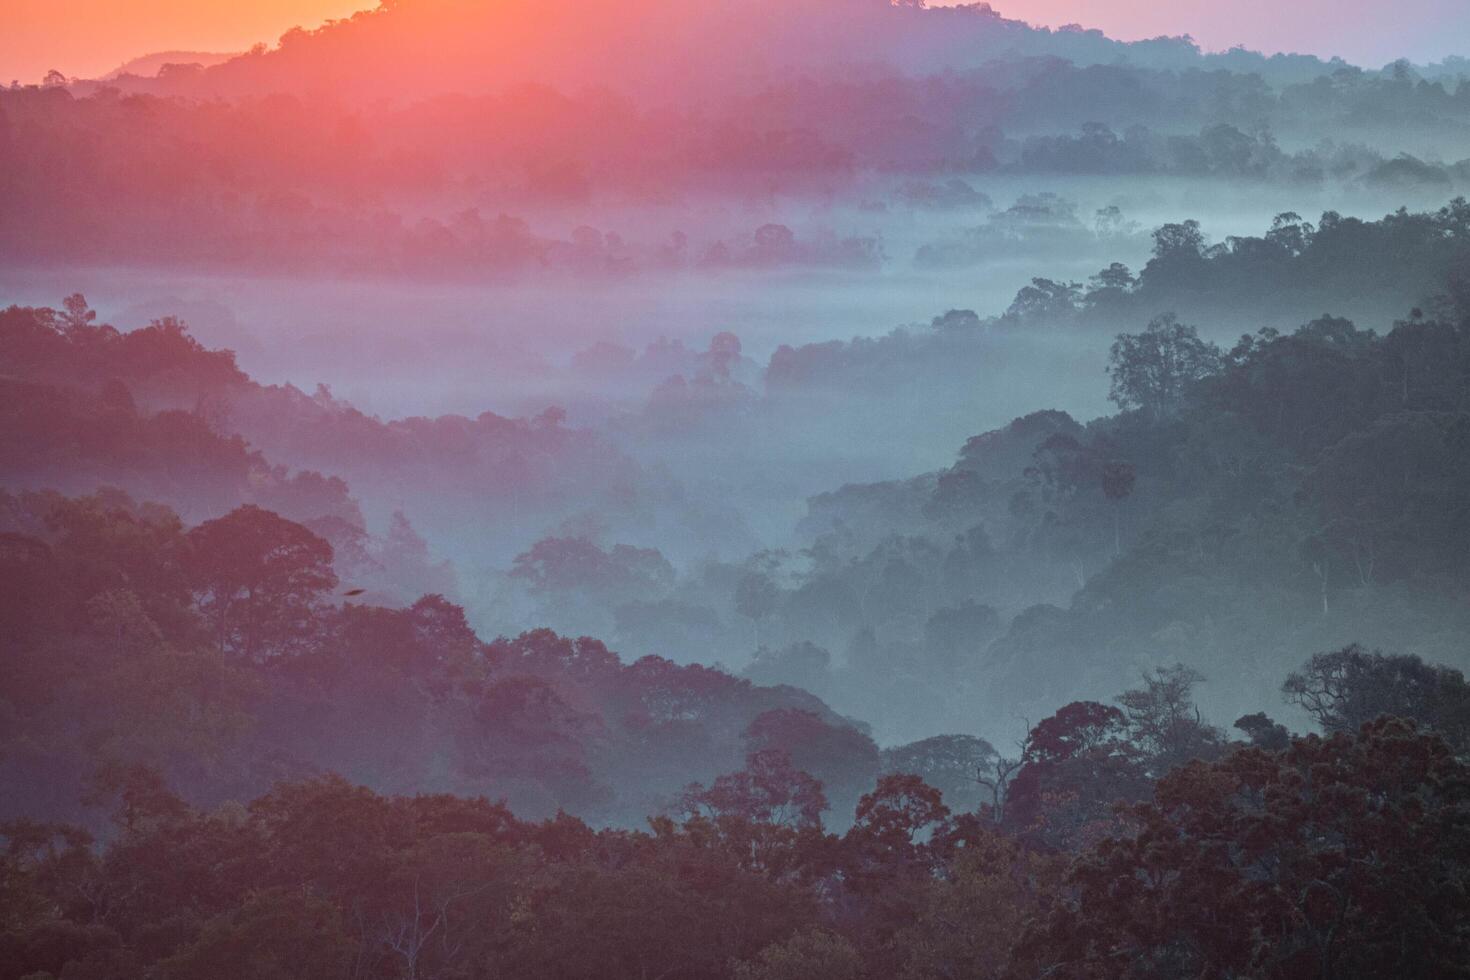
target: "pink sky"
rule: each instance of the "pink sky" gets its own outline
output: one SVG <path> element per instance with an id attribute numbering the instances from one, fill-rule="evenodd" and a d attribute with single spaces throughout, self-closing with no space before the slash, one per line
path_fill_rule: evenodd
<path id="1" fill-rule="evenodd" d="M 135 57 L 168 50 L 239 51 L 261 41 L 272 43 L 291 26 L 315 26 L 329 18 L 346 16 L 357 10 L 376 6 L 376 0 L 0 0 L 0 80 L 36 81 L 52 67 L 72 76 L 97 77 Z"/>
<path id="2" fill-rule="evenodd" d="M 1073 22 L 1100 28 L 1116 38 L 1132 39 L 1188 33 L 1208 49 L 1219 50 L 1239 44 L 1267 52 L 1294 51 L 1327 56 L 1340 55 L 1356 63 L 1376 68 L 1404 55 L 1418 61 L 1436 61 L 1453 54 L 1470 55 L 1470 0 L 1399 0 L 1390 4 L 1375 0 L 992 0 L 992 5 L 1006 15 L 1053 26 Z"/>
<path id="3" fill-rule="evenodd" d="M 1237 44 L 1268 51 L 1302 51 L 1324 55 L 1340 54 L 1352 61 L 1377 66 L 1404 54 L 1422 61 L 1470 51 L 1470 0 L 1402 0 L 1386 5 L 1376 0 L 991 0 L 1004 15 L 1052 25 L 1079 22 L 1127 39 L 1188 32 L 1208 48 L 1219 49 Z M 93 77 L 104 74 L 132 57 L 167 50 L 233 51 L 243 49 L 258 41 L 272 42 L 292 25 L 312 26 L 374 4 L 374 0 L 0 0 L 0 80 L 37 80 L 51 67 L 72 75 Z"/>

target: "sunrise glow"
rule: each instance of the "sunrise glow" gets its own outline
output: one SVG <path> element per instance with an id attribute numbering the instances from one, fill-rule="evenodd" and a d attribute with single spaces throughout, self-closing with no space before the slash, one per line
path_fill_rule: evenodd
<path id="1" fill-rule="evenodd" d="M 1074 0 L 1001 0 L 991 4 L 1005 15 L 1056 28 L 1071 24 L 1100 29 L 1117 38 L 1136 39 L 1189 34 L 1211 51 L 1240 45 L 1269 52 L 1295 52 L 1344 57 L 1356 63 L 1383 64 L 1400 55 L 1435 60 L 1456 52 L 1470 41 L 1470 18 L 1462 17 L 1460 0 L 1406 0 L 1391 19 L 1376 15 L 1377 7 L 1336 0 L 1311 0 L 1285 5 L 1267 0 L 1236 0 L 1230 4 L 1193 0 L 1158 3 L 1153 0 L 1106 0 L 1084 3 Z M 219 53 L 241 52 L 258 43 L 272 44 L 291 27 L 311 27 L 376 6 L 371 0 L 60 0 L 9 0 L 0 15 L 0 76 L 34 82 L 53 68 L 73 77 L 98 77 L 136 58 L 167 51 Z M 573 17 L 564 22 L 574 27 L 581 19 Z"/>

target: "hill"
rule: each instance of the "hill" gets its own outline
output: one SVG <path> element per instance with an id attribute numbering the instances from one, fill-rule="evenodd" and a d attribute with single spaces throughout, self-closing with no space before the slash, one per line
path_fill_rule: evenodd
<path id="1" fill-rule="evenodd" d="M 691 99 L 781 76 L 822 74 L 850 66 L 886 64 L 905 72 L 971 68 L 996 58 L 1049 57 L 1084 65 L 1126 63 L 1161 69 L 1215 68 L 1262 73 L 1278 83 L 1308 80 L 1346 65 L 1294 54 L 1269 58 L 1242 50 L 1207 56 L 1187 37 L 1119 43 L 1098 31 L 1072 26 L 1051 30 L 1008 18 L 984 3 L 950 7 L 872 0 L 721 0 L 694 4 L 673 0 L 582 0 L 573 19 L 562 6 L 519 0 L 490 4 L 475 0 L 384 0 L 378 7 L 312 30 L 292 29 L 272 48 L 262 47 L 191 76 L 169 80 L 171 87 L 201 95 L 237 95 L 275 91 L 329 92 L 341 98 L 413 97 L 448 91 L 478 93 L 520 82 L 536 82 L 569 89 L 591 86 L 626 92 L 657 93 L 661 99 Z"/>
<path id="2" fill-rule="evenodd" d="M 103 77 L 104 81 L 115 80 L 125 76 L 135 76 L 141 78 L 156 78 L 166 66 L 198 66 L 209 67 L 226 62 L 238 56 L 240 52 L 229 52 L 225 53 L 171 50 L 144 55 L 131 59 Z"/>

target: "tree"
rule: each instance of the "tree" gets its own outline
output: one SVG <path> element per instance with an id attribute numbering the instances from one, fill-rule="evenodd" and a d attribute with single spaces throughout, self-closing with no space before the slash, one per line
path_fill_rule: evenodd
<path id="1" fill-rule="evenodd" d="M 828 651 L 808 641 L 802 641 L 779 650 L 762 647 L 758 649 L 753 660 L 742 673 L 754 683 L 769 686 L 789 685 L 820 694 L 828 686 L 831 657 Z"/>
<path id="2" fill-rule="evenodd" d="M 1085 584 L 1087 559 L 1120 550 L 1121 501 L 1131 492 L 1131 464 L 1108 459 L 1106 441 L 1097 439 L 1083 441 L 1070 434 L 1060 432 L 1049 436 L 1037 447 L 1024 474 L 1032 490 L 1012 498 L 1012 515 L 1029 518 L 1027 537 L 1039 549 L 1069 559 L 1079 590 Z M 1103 534 L 1109 515 L 1114 529 L 1110 542 Z"/>
<path id="3" fill-rule="evenodd" d="M 472 705 L 472 725 L 462 738 L 459 765 L 464 773 L 493 782 L 504 795 L 511 787 L 530 796 L 513 798 L 524 810 L 534 806 L 551 813 L 559 803 L 593 803 L 602 792 L 588 764 L 589 752 L 605 728 L 602 718 L 594 712 L 580 711 L 568 701 L 553 683 L 539 677 L 512 674 L 487 686 Z"/>
<path id="4" fill-rule="evenodd" d="M 1266 240 L 1283 249 L 1293 256 L 1299 256 L 1310 247 L 1316 230 L 1311 223 L 1307 222 L 1297 212 L 1284 212 L 1274 217 L 1271 230 L 1266 234 Z"/>
<path id="5" fill-rule="evenodd" d="M 912 923 L 898 933 L 895 945 L 902 959 L 900 976 L 905 980 L 941 980 L 958 977 L 987 980 L 1022 974 L 1008 972 L 1012 948 L 1023 935 L 1027 921 L 1037 914 L 1043 901 L 1051 897 L 1066 865 L 1062 857 L 1042 854 L 1015 839 L 996 832 L 971 833 L 944 875 L 929 884 L 912 917 Z"/>
<path id="6" fill-rule="evenodd" d="M 941 791 L 952 806 L 961 810 L 975 810 L 983 800 L 980 779 L 989 774 L 998 756 L 995 748 L 983 738 L 967 735 L 942 735 L 885 750 L 883 754 L 883 768 L 886 773 L 906 773 L 914 775 Z"/>
<path id="7" fill-rule="evenodd" d="M 1214 344 L 1201 340 L 1194 327 L 1179 323 L 1174 314 L 1163 314 L 1153 319 L 1142 334 L 1119 334 L 1111 348 L 1108 372 L 1112 380 L 1110 398 L 1124 410 L 1140 409 L 1156 421 L 1175 416 L 1183 406 L 1185 396 L 1194 384 L 1216 372 L 1221 364 L 1220 351 Z"/>
<path id="8" fill-rule="evenodd" d="M 1121 512 L 1122 502 L 1130 496 L 1136 484 L 1136 469 L 1131 463 L 1124 461 L 1108 461 L 1103 464 L 1100 474 L 1100 484 L 1106 498 L 1114 503 L 1114 557 L 1121 557 Z"/>
<path id="9" fill-rule="evenodd" d="M 203 523 L 187 533 L 190 549 L 187 564 L 191 585 L 199 609 L 209 623 L 221 649 L 251 657 L 284 650 L 310 636 L 310 621 L 323 595 L 337 585 L 331 546 L 306 528 L 253 505 L 246 505 L 221 518 Z"/>
<path id="10" fill-rule="evenodd" d="M 92 788 L 83 800 L 90 805 L 101 805 L 110 800 L 116 800 L 111 817 L 116 825 L 130 834 L 177 822 L 189 816 L 190 808 L 169 789 L 163 777 L 156 770 L 140 764 L 128 765 L 110 763 L 102 766 L 94 776 Z"/>
<path id="11" fill-rule="evenodd" d="M 707 365 L 710 374 L 717 379 L 729 380 L 733 369 L 740 362 L 742 346 L 738 336 L 729 331 L 721 331 L 712 338 L 708 350 L 703 359 Z"/>
<path id="12" fill-rule="evenodd" d="M 659 551 L 618 544 L 606 551 L 587 537 L 550 538 L 540 539 L 531 548 L 514 559 L 511 577 L 527 582 L 533 592 L 551 595 L 579 592 L 612 600 L 645 599 L 661 594 L 671 586 L 674 578 L 673 568 Z"/>
<path id="13" fill-rule="evenodd" d="M 1117 830 L 1114 804 L 1145 799 L 1149 785 L 1141 750 L 1129 739 L 1128 719 L 1118 707 L 1086 701 L 1070 703 L 1032 728 L 1023 747 L 1022 764 L 1006 790 L 1003 824 L 1052 847 L 1073 848 L 1099 835 Z"/>
<path id="14" fill-rule="evenodd" d="M 63 312 L 59 319 L 64 332 L 74 336 L 83 335 L 97 318 L 97 313 L 91 309 L 82 293 L 68 295 L 63 301 Z"/>
<path id="15" fill-rule="evenodd" d="M 893 975 L 894 936 L 912 920 L 913 912 L 937 876 L 944 872 L 945 857 L 953 852 L 953 824 L 939 792 L 912 774 L 891 774 L 881 777 L 876 788 L 862 797 L 856 808 L 854 823 L 840 842 L 840 867 L 842 886 L 849 895 L 861 897 L 860 919 L 850 926 L 853 935 L 862 937 L 863 946 L 869 950 L 869 968 L 875 976 Z"/>
<path id="16" fill-rule="evenodd" d="M 976 333 L 982 328 L 982 321 L 975 311 L 968 309 L 950 309 L 943 314 L 932 319 L 931 325 L 936 331 L 958 333 Z"/>
<path id="17" fill-rule="evenodd" d="M 607 576 L 609 563 L 607 554 L 590 539 L 583 537 L 555 538 L 540 539 L 527 551 L 515 557 L 510 577 L 527 581 L 534 591 L 555 593 L 595 587 Z"/>
<path id="18" fill-rule="evenodd" d="M 881 768 L 880 752 L 872 739 L 858 728 L 839 719 L 830 721 L 812 711 L 795 708 L 779 708 L 764 712 L 756 717 L 745 730 L 744 739 L 751 752 L 774 748 L 785 753 L 797 768 L 816 777 L 841 813 L 849 812 L 859 797 L 871 787 Z"/>
<path id="19" fill-rule="evenodd" d="M 1470 578 L 1470 518 L 1460 505 L 1470 490 L 1470 418 L 1458 412 L 1389 412 L 1322 451 L 1304 481 L 1305 499 L 1317 505 L 1321 559 L 1347 571 L 1359 587 L 1368 588 L 1379 582 L 1453 576 L 1463 582 Z"/>
<path id="20" fill-rule="evenodd" d="M 1090 282 L 1096 290 L 1114 290 L 1120 292 L 1127 292 L 1134 288 L 1137 281 L 1127 265 L 1115 262 L 1091 277 Z"/>
<path id="21" fill-rule="evenodd" d="M 935 840 L 949 825 L 950 809 L 942 803 L 942 794 L 918 776 L 904 773 L 890 773 L 880 777 L 875 788 L 861 797 L 856 808 L 854 823 L 843 839 L 849 853 L 846 876 L 854 887 L 882 887 L 898 877 L 921 873 L 926 876 L 934 872 Z"/>
<path id="22" fill-rule="evenodd" d="M 957 606 L 937 609 L 926 621 L 924 627 L 924 643 L 930 662 L 941 670 L 946 677 L 957 678 L 975 668 L 983 652 L 992 640 L 1004 630 L 1000 615 L 992 606 L 975 603 L 972 599 L 967 599 Z"/>
<path id="23" fill-rule="evenodd" d="M 117 650 L 137 655 L 161 645 L 163 638 L 162 632 L 148 615 L 136 593 L 125 589 L 109 589 L 93 596 L 86 603 L 88 618 L 98 633 L 110 637 Z"/>
<path id="24" fill-rule="evenodd" d="M 708 789 L 697 783 L 688 787 L 682 796 L 680 806 L 688 816 L 704 815 L 714 818 L 728 818 L 795 829 L 820 827 L 821 815 L 828 807 L 821 783 L 809 774 L 794 768 L 789 756 L 780 749 L 769 748 L 755 751 L 747 758 L 745 768 L 738 772 L 718 777 Z"/>
<path id="25" fill-rule="evenodd" d="M 454 975 L 464 970 L 477 946 L 490 946 L 508 926 L 517 887 L 526 874 L 523 857 L 507 854 L 483 833 L 459 832 L 435 834 L 394 855 L 394 866 L 365 904 L 369 932 L 397 965 L 403 980 Z"/>
<path id="26" fill-rule="evenodd" d="M 750 753 L 742 770 L 720 776 L 707 788 L 698 782 L 687 786 L 675 805 L 685 820 L 685 830 L 697 836 L 708 832 L 745 868 L 775 879 L 800 874 L 810 862 L 812 844 L 823 840 L 822 815 L 830 807 L 820 781 L 795 767 L 786 753 L 778 749 L 766 749 Z"/>
<path id="27" fill-rule="evenodd" d="M 1168 223 L 1152 232 L 1154 257 L 1161 262 L 1175 260 L 1196 260 L 1202 257 L 1206 243 L 1199 221 L 1191 219 L 1181 223 Z"/>
<path id="28" fill-rule="evenodd" d="M 797 247 L 795 236 L 790 228 L 782 224 L 766 223 L 755 230 L 753 238 L 753 254 L 760 260 L 773 262 L 787 259 L 795 253 Z"/>
<path id="29" fill-rule="evenodd" d="M 1126 218 L 1124 213 L 1118 205 L 1108 205 L 1094 212 L 1094 231 L 1099 238 L 1132 236 L 1136 231 L 1139 224 Z M 1110 144 L 1111 148 L 1117 146 L 1116 136 L 1110 132 L 1107 134 L 1114 137 Z M 1113 263 L 1113 267 L 1120 267 L 1121 263 Z"/>
<path id="30" fill-rule="evenodd" d="M 737 585 L 735 596 L 735 608 L 738 613 L 752 621 L 758 646 L 761 622 L 778 608 L 782 590 L 765 573 L 751 572 L 742 576 Z"/>
<path id="31" fill-rule="evenodd" d="M 1023 753 L 1028 761 L 1043 763 L 1061 762 L 1084 755 L 1096 749 L 1110 746 L 1124 734 L 1126 719 L 1119 709 L 1098 702 L 1082 701 L 1069 704 L 1031 728 L 1028 734 Z"/>
<path id="32" fill-rule="evenodd" d="M 1021 946 L 1032 974 L 1063 978 L 1254 977 L 1266 978 L 1456 976 L 1470 959 L 1470 932 L 1464 912 L 1470 881 L 1470 772 L 1439 738 L 1418 732 L 1409 721 L 1381 719 L 1354 735 L 1308 736 L 1278 754 L 1246 748 L 1216 763 L 1192 762 L 1161 779 L 1152 802 L 1131 808 L 1134 834 L 1101 842 L 1077 862 L 1067 884 L 1070 895 L 1029 930 Z"/>
<path id="33" fill-rule="evenodd" d="M 387 578 L 394 584 L 403 600 L 412 600 L 428 594 L 452 594 L 457 585 L 453 568 L 449 562 L 434 562 L 427 542 L 414 528 L 402 511 L 396 510 L 392 515 L 388 533 L 383 542 L 378 557 Z"/>
<path id="34" fill-rule="evenodd" d="M 1064 320 L 1076 313 L 1082 298 L 1082 286 L 1074 282 L 1059 282 L 1043 278 L 1033 278 L 1031 284 L 1020 289 L 1006 313 L 1007 317 L 1015 319 L 1041 319 Z"/>
<path id="35" fill-rule="evenodd" d="M 1305 709 L 1326 733 L 1352 733 L 1377 718 L 1384 715 L 1412 719 L 1425 729 L 1437 733 L 1459 752 L 1470 752 L 1470 686 L 1460 671 L 1423 662 L 1418 656 L 1369 653 L 1356 644 L 1337 651 L 1315 655 L 1300 669 L 1289 676 L 1281 688 L 1287 701 Z"/>
<path id="36" fill-rule="evenodd" d="M 1233 727 L 1244 733 L 1248 738 L 1252 746 L 1269 751 L 1282 751 L 1290 745 L 1291 733 L 1282 725 L 1274 721 L 1262 711 L 1242 716 L 1235 721 Z"/>
<path id="37" fill-rule="evenodd" d="M 1192 696 L 1194 687 L 1205 678 L 1197 671 L 1178 663 L 1143 672 L 1144 686 L 1124 693 L 1117 698 L 1126 717 L 1132 739 L 1152 755 L 1151 768 L 1155 774 L 1161 774 L 1192 759 L 1213 756 L 1222 745 L 1219 731 L 1202 721 Z"/>
<path id="38" fill-rule="evenodd" d="M 655 839 L 642 838 L 635 847 L 617 848 L 612 860 L 571 862 L 547 867 L 518 899 L 505 960 L 468 976 L 485 976 L 645 980 L 728 976 L 732 961 L 746 960 L 810 922 L 812 915 L 805 893 L 742 867 L 726 849 L 696 845 L 697 838 L 664 829 Z"/>
<path id="39" fill-rule="evenodd" d="M 996 825 L 1006 826 L 1009 818 L 1008 804 L 1011 786 L 1015 778 L 1024 768 L 1026 763 L 1023 757 L 1007 757 L 997 754 L 992 761 L 988 770 L 982 769 L 976 778 L 977 783 L 989 794 L 990 799 L 981 806 L 980 812 Z"/>
<path id="40" fill-rule="evenodd" d="M 81 575 L 80 588 L 95 597 L 109 591 L 126 591 L 136 597 L 143 612 L 167 638 L 176 642 L 194 641 L 197 624 L 189 607 L 192 597 L 184 564 L 188 549 L 182 523 L 172 511 L 156 505 L 138 504 L 121 491 L 104 488 L 92 496 L 45 502 L 43 521 L 48 530 L 61 539 L 56 542 L 56 557 Z M 108 618 L 100 607 L 108 603 L 99 601 L 93 621 L 100 627 Z"/>

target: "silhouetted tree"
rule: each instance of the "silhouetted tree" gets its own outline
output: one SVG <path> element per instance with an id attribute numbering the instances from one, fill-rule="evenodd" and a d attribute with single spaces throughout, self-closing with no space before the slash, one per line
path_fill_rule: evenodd
<path id="1" fill-rule="evenodd" d="M 1157 421 L 1179 413 L 1190 386 L 1217 371 L 1220 365 L 1220 351 L 1212 344 L 1200 339 L 1194 327 L 1179 323 L 1174 314 L 1165 314 L 1155 318 L 1141 334 L 1119 335 L 1111 348 L 1109 374 L 1112 380 L 1110 396 L 1122 409 L 1141 409 Z"/>
<path id="2" fill-rule="evenodd" d="M 1288 678 L 1281 689 L 1286 699 L 1306 710 L 1326 733 L 1354 733 L 1365 724 L 1383 715 L 1411 719 L 1427 730 L 1437 733 L 1459 752 L 1470 751 L 1470 685 L 1459 670 L 1426 663 L 1416 656 L 1369 652 L 1355 644 L 1333 652 L 1317 654 Z"/>
<path id="3" fill-rule="evenodd" d="M 286 650 L 309 638 L 311 614 L 325 593 L 337 585 L 331 545 L 301 526 L 253 505 L 246 505 L 221 518 L 203 523 L 189 532 L 189 577 L 200 608 L 221 648 L 250 657 Z"/>

